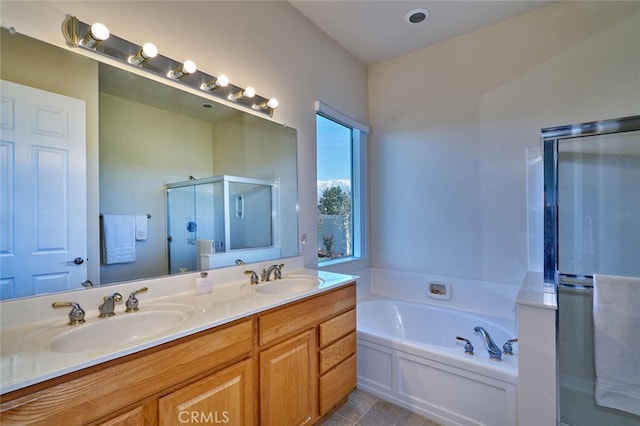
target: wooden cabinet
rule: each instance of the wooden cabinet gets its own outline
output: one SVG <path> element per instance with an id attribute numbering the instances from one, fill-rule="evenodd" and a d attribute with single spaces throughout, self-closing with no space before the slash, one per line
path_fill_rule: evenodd
<path id="1" fill-rule="evenodd" d="M 341 401 L 346 398 L 356 386 L 356 313 L 355 308 L 320 324 L 319 331 L 319 415 L 323 416 L 331 410 Z"/>
<path id="2" fill-rule="evenodd" d="M 61 424 L 112 426 L 146 425 L 209 424 L 280 426 L 313 424 L 339 404 L 355 386 L 356 376 L 355 347 L 355 284 L 349 285 L 276 308 L 168 343 L 46 381 L 1 396 L 0 417 L 2 425 Z"/>
<path id="3" fill-rule="evenodd" d="M 212 424 L 253 425 L 252 385 L 253 377 L 253 367 L 251 358 L 188 385 L 163 397 L 158 400 L 158 424 L 162 426 L 173 426 L 177 424 Z"/>
<path id="4" fill-rule="evenodd" d="M 232 361 L 250 357 L 253 349 L 253 324 L 251 320 L 242 320 L 121 358 L 64 376 L 2 396 L 0 415 L 3 425 L 21 425 L 36 424 L 49 425 L 62 423 L 77 425 L 100 421 L 106 422 L 112 414 L 131 406 L 140 405 L 143 400 L 152 407 L 159 396 L 180 383 L 187 383 Z M 156 415 L 145 417 L 145 424 L 156 424 Z"/>
<path id="5" fill-rule="evenodd" d="M 269 348 L 260 353 L 260 424 L 279 426 L 312 424 L 316 420 L 315 403 L 317 399 L 314 373 L 316 355 L 315 330 L 312 329 Z"/>
<path id="6" fill-rule="evenodd" d="M 258 316 L 259 338 L 259 344 L 263 346 L 274 342 L 283 337 L 291 335 L 302 330 L 318 327 L 319 324 L 347 310 L 355 308 L 356 299 L 355 290 L 355 285 L 350 285 L 311 298 L 289 304 L 279 308 L 275 308 Z"/>
<path id="7" fill-rule="evenodd" d="M 140 405 L 116 417 L 104 422 L 100 422 L 97 426 L 136 426 L 144 424 L 144 405 Z"/>
<path id="8" fill-rule="evenodd" d="M 336 406 L 339 402 L 348 397 L 349 393 L 356 388 L 356 358 L 354 353 L 349 358 L 336 366 L 336 367 L 320 377 L 319 405 L 320 415 L 322 416 L 326 414 Z"/>
<path id="9" fill-rule="evenodd" d="M 313 423 L 337 406 L 356 387 L 356 373 L 355 350 L 356 346 L 355 285 L 350 285 L 342 288 L 272 310 L 258 316 L 258 340 L 261 347 L 260 358 L 260 394 L 261 426 L 289 426 Z M 313 402 L 312 407 L 307 403 L 310 397 Z"/>

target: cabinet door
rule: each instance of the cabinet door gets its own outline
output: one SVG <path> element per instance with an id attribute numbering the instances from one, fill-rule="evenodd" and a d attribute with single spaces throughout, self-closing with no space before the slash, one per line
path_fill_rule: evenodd
<path id="1" fill-rule="evenodd" d="M 290 426 L 312 424 L 315 420 L 315 404 L 317 392 L 315 333 L 313 329 L 260 352 L 260 425 L 265 426 Z"/>
<path id="2" fill-rule="evenodd" d="M 183 424 L 216 424 L 239 425 L 253 425 L 252 382 L 252 360 L 248 359 L 191 384 L 159 399 L 158 403 L 159 419 L 159 425 L 164 426 Z"/>

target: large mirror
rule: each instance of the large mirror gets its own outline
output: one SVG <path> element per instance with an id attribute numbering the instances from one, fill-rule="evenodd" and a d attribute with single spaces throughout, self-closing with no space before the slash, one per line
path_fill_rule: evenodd
<path id="1" fill-rule="evenodd" d="M 192 272 L 200 266 L 221 267 L 234 264 L 237 259 L 250 262 L 298 255 L 296 131 L 263 117 L 178 89 L 179 84 L 168 85 L 19 34 L 12 35 L 2 29 L 0 75 L 3 82 L 3 138 L 2 225 L 2 298 L 7 299 L 57 291 L 82 289 L 82 282 L 98 285 L 159 276 L 174 272 Z M 67 180 L 85 180 L 84 189 L 74 190 L 77 194 L 69 197 L 75 206 L 61 206 L 60 201 L 69 187 L 62 170 L 55 169 L 59 147 L 47 151 L 35 172 L 39 179 L 23 178 L 12 140 L 17 138 L 7 126 L 9 90 L 5 85 L 12 83 L 36 90 L 21 96 L 35 98 L 35 104 L 50 94 L 82 100 L 79 114 L 84 121 L 78 130 L 84 137 L 82 173 L 76 173 L 72 162 Z M 171 185 L 221 179 L 228 176 L 269 187 L 271 220 L 265 222 L 264 203 L 260 214 L 252 214 L 249 192 L 228 194 L 227 215 L 246 224 L 245 229 L 271 227 L 268 240 L 260 247 L 232 245 L 222 238 L 196 233 L 198 220 L 179 207 L 173 207 L 172 217 L 168 216 L 167 191 Z M 141 238 L 133 242 L 134 260 L 110 263 L 105 260 L 104 218 L 112 216 L 132 217 L 135 225 L 144 222 Z M 177 268 L 170 268 L 170 253 L 176 241 L 168 232 L 170 222 L 188 234 L 178 239 L 195 253 L 197 240 L 210 241 L 214 244 L 207 262 L 196 261 Z M 64 107 L 55 105 L 46 111 L 65 111 L 64 114 L 42 113 L 41 124 L 73 134 L 75 125 Z M 25 251 L 57 252 L 50 271 L 40 269 L 45 256 L 17 260 L 18 245 L 26 245 Z M 26 190 L 11 186 L 30 179 L 28 186 L 39 194 L 26 197 L 46 209 L 35 214 L 25 214 L 26 209 L 37 212 L 33 205 L 20 204 Z M 65 246 L 70 239 L 85 242 L 84 252 L 78 252 Z M 69 116 L 70 125 L 51 121 L 58 116 Z M 45 219 L 53 221 L 46 230 L 40 226 Z M 54 187 L 58 179 L 65 188 Z M 80 214 L 80 220 L 72 217 L 74 212 Z M 13 218 L 9 206 L 17 212 Z"/>

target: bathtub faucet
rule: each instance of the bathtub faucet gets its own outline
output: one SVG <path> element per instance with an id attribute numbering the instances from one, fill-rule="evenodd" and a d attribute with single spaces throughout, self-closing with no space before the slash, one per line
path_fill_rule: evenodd
<path id="1" fill-rule="evenodd" d="M 502 352 L 499 348 L 495 343 L 487 331 L 483 327 L 477 326 L 474 329 L 475 332 L 479 332 L 484 338 L 485 345 L 489 353 L 490 359 L 497 360 L 502 360 Z"/>

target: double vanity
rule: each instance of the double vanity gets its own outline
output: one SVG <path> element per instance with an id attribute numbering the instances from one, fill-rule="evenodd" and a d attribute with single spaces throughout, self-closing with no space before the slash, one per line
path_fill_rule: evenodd
<path id="1" fill-rule="evenodd" d="M 3 424 L 77 424 L 122 425 L 130 424 L 161 425 L 193 423 L 252 425 L 274 425 L 313 424 L 339 405 L 356 386 L 356 293 L 354 276 L 302 269 L 284 269 L 281 279 L 251 284 L 242 267 L 234 267 L 212 274 L 215 281 L 212 293 L 195 295 L 195 273 L 146 281 L 148 291 L 137 295 L 140 310 L 125 312 L 125 298 L 141 288 L 140 281 L 64 294 L 80 300 L 57 300 L 55 295 L 5 302 L 2 311 L 3 321 L 1 370 L 2 390 L 0 414 Z M 73 308 L 51 309 L 52 302 L 72 302 L 86 309 L 85 322 L 70 326 L 67 315 Z M 97 307 L 116 292 L 124 297 L 114 305 L 114 316 L 100 318 Z"/>

